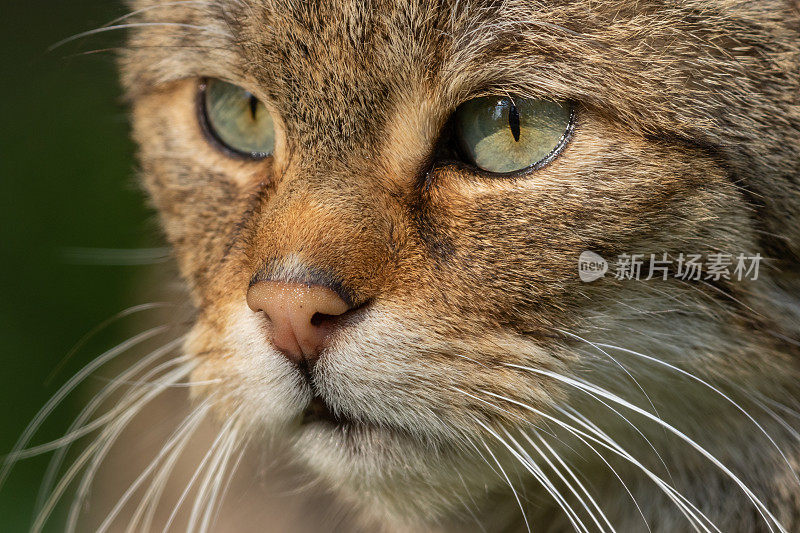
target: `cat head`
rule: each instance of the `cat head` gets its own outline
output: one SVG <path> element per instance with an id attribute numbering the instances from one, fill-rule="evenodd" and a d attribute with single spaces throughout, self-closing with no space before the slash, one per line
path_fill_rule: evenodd
<path id="1" fill-rule="evenodd" d="M 800 252 L 798 63 L 797 14 L 788 2 L 675 2 L 284 2 L 257 0 L 169 3 L 134 1 L 139 24 L 121 58 L 122 79 L 132 105 L 143 178 L 191 293 L 198 317 L 185 347 L 196 362 L 194 393 L 256 435 L 286 439 L 295 455 L 328 480 L 392 512 L 434 515 L 451 504 L 453 492 L 506 483 L 498 473 L 511 428 L 547 426 L 557 414 L 587 408 L 586 382 L 623 395 L 634 387 L 615 358 L 644 369 L 640 358 L 608 346 L 716 372 L 735 382 L 762 383 L 769 370 L 787 370 L 774 340 L 759 331 L 785 331 L 794 320 L 771 304 Z M 611 261 L 622 254 L 759 254 L 773 261 L 758 282 L 677 279 L 581 281 L 578 257 L 587 250 Z M 649 393 L 668 403 L 680 403 L 651 367 Z M 530 135 L 537 136 L 539 156 L 506 165 Z M 488 127 L 503 134 L 500 142 L 479 147 Z M 529 126 L 547 111 L 551 136 Z M 696 406 L 684 415 L 699 422 L 708 414 Z"/>

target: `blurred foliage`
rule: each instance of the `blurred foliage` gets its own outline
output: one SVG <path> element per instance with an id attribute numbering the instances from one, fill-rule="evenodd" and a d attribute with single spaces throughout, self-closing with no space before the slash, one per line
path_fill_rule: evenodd
<path id="1" fill-rule="evenodd" d="M 94 49 L 118 46 L 123 34 L 88 37 L 48 52 L 49 46 L 65 37 L 100 26 L 126 12 L 121 4 L 104 1 L 54 1 L 6 2 L 0 21 L 0 56 L 4 74 L 0 89 L 0 263 L 0 336 L 3 362 L 0 372 L 0 454 L 6 453 L 40 407 L 76 371 L 95 356 L 130 336 L 129 325 L 119 324 L 105 329 L 64 364 L 48 382 L 48 377 L 81 336 L 118 311 L 144 301 L 136 286 L 145 267 L 81 264 L 65 260 L 63 251 L 71 247 L 132 248 L 158 245 L 158 233 L 136 183 L 125 109 L 120 103 L 112 52 L 87 53 Z M 0 528 L 4 533 L 28 530 L 39 485 L 47 461 L 47 457 L 22 461 L 0 491 Z M 65 405 L 35 439 L 37 444 L 59 436 L 86 399 L 79 393 L 69 398 Z"/>

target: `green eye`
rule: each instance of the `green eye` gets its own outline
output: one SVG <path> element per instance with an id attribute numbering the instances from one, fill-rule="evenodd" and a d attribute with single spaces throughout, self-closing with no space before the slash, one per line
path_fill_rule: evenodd
<path id="1" fill-rule="evenodd" d="M 489 96 L 477 98 L 464 103 L 457 111 L 455 117 L 455 134 L 464 153 L 474 165 L 489 172 L 501 174 L 514 172 L 542 165 L 551 160 L 565 145 L 572 127 L 572 109 L 569 104 L 529 98 Z"/>
<path id="2" fill-rule="evenodd" d="M 275 136 L 273 120 L 268 110 L 255 96 L 238 86 L 216 79 L 207 79 L 201 96 L 205 120 L 208 129 L 216 140 L 231 151 L 256 159 L 264 158 L 273 152 Z"/>

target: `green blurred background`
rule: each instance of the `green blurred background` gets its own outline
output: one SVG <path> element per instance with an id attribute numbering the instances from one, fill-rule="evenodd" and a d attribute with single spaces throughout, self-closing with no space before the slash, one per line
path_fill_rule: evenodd
<path id="1" fill-rule="evenodd" d="M 0 239 L 0 277 L 3 291 L 0 301 L 0 335 L 3 362 L 0 372 L 0 454 L 6 454 L 40 407 L 76 371 L 95 356 L 130 336 L 132 327 L 126 319 L 105 329 L 77 352 L 48 382 L 48 377 L 74 345 L 89 330 L 121 310 L 146 301 L 140 288 L 150 266 L 101 264 L 114 261 L 114 254 L 93 256 L 91 249 L 132 249 L 161 246 L 155 224 L 136 183 L 125 111 L 115 77 L 113 52 L 86 53 L 94 49 L 118 46 L 123 34 L 88 37 L 48 52 L 49 46 L 65 37 L 100 26 L 126 12 L 117 1 L 53 1 L 5 2 L 0 20 L 0 35 L 3 72 L 0 88 Z M 26 531 L 30 526 L 36 494 L 48 457 L 23 461 L 0 490 L 0 532 Z M 80 392 L 70 397 L 34 441 L 40 443 L 59 436 L 87 397 Z M 121 251 L 123 263 L 129 254 Z"/>

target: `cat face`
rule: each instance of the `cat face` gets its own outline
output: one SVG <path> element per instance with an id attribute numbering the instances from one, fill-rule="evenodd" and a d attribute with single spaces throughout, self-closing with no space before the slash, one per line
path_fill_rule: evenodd
<path id="1" fill-rule="evenodd" d="M 765 368 L 781 366 L 756 321 L 784 331 L 787 325 L 770 306 L 765 284 L 737 285 L 724 279 L 713 282 L 602 280 L 587 285 L 578 275 L 578 256 L 587 249 L 609 258 L 625 253 L 775 253 L 791 264 L 798 244 L 797 160 L 799 112 L 788 96 L 797 83 L 797 43 L 783 37 L 790 6 L 770 1 L 757 8 L 722 2 L 662 4 L 655 2 L 279 2 L 248 0 L 236 2 L 134 3 L 145 26 L 133 31 L 122 61 L 123 82 L 133 103 L 134 132 L 141 149 L 142 174 L 198 310 L 186 349 L 197 361 L 194 393 L 255 434 L 284 437 L 296 455 L 327 479 L 393 511 L 433 515 L 451 504 L 451 493 L 506 483 L 496 470 L 512 452 L 500 439 L 514 428 L 553 425 L 553 413 L 590 408 L 591 396 L 576 383 L 592 382 L 629 399 L 633 386 L 625 369 L 597 345 L 609 343 L 701 371 L 711 366 L 726 379 L 762 383 Z M 545 161 L 518 172 L 487 172 L 459 148 L 459 111 L 486 96 L 505 102 L 555 102 L 571 111 L 563 135 Z M 276 321 L 247 299 L 253 286 L 322 286 L 347 306 L 328 321 L 313 360 L 295 360 L 275 345 Z M 219 80 L 247 91 L 274 132 L 268 152 L 252 157 L 233 152 L 209 122 L 208 89 Z M 708 418 L 700 392 L 686 392 L 680 401 L 652 367 L 637 376 L 662 407 L 700 395 L 701 400 L 682 415 L 696 423 Z M 772 21 L 770 32 L 752 21 Z M 645 365 L 631 355 L 633 369 Z"/>

